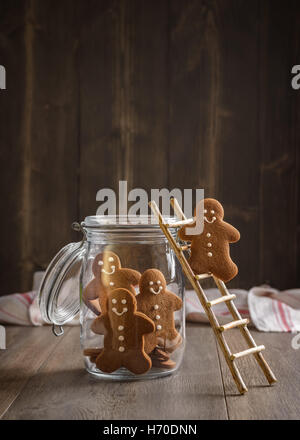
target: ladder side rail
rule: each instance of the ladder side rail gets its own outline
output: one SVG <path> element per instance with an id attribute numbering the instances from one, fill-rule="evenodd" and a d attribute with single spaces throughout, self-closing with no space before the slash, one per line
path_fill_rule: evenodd
<path id="1" fill-rule="evenodd" d="M 150 206 L 157 217 L 164 233 L 181 264 L 185 273 L 192 285 L 197 295 L 202 306 L 205 310 L 216 337 L 218 341 L 234 380 L 240 393 L 243 394 L 248 391 L 239 371 L 236 366 L 231 360 L 232 354 L 222 333 L 219 332 L 219 324 L 214 313 L 207 305 L 207 299 L 203 290 L 198 281 L 195 280 L 195 276 L 184 255 L 177 245 L 177 243 L 164 223 L 162 216 L 155 202 L 150 202 Z"/>
<path id="2" fill-rule="evenodd" d="M 276 378 L 270 367 L 264 358 L 261 352 L 259 352 L 253 354 L 253 355 L 261 368 L 266 378 L 270 384 L 277 382 Z M 257 345 L 249 330 L 247 326 L 242 326 L 238 328 L 250 348 L 257 347 Z M 234 318 L 235 319 L 242 319 L 240 314 L 235 305 L 232 301 L 226 303 L 227 307 Z M 220 291 L 222 295 L 226 295 L 228 291 L 226 287 L 224 282 L 215 277 L 214 278 L 215 282 Z"/>
<path id="3" fill-rule="evenodd" d="M 172 197 L 170 200 L 171 206 L 172 206 L 177 217 L 181 220 L 185 220 L 186 218 L 183 211 L 182 210 L 176 198 Z"/>
<path id="4" fill-rule="evenodd" d="M 270 367 L 264 358 L 261 352 L 257 352 L 259 353 L 254 353 L 254 357 L 263 371 L 270 385 L 271 384 L 277 381 L 275 376 Z M 258 347 L 250 332 L 247 326 L 242 326 L 238 328 L 246 341 L 249 347 Z M 231 300 L 226 302 L 226 306 L 232 315 L 234 319 L 238 320 L 242 318 L 233 301 Z M 185 220 L 186 218 L 176 198 L 171 198 L 171 204 L 176 214 L 181 220 Z M 213 277 L 216 284 L 219 290 L 224 297 L 230 295 L 224 282 L 215 277 Z"/>

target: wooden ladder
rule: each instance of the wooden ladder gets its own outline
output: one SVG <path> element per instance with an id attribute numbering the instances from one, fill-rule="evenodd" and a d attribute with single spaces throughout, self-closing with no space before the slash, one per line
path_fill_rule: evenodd
<path id="1" fill-rule="evenodd" d="M 243 320 L 234 303 L 235 295 L 229 293 L 224 282 L 209 273 L 205 274 L 195 274 L 191 268 L 183 252 L 189 249 L 190 245 L 181 246 L 174 238 L 168 228 L 180 227 L 194 222 L 194 219 L 186 219 L 176 199 L 172 197 L 171 204 L 174 209 L 175 214 L 181 220 L 177 222 L 169 224 L 165 222 L 156 203 L 152 200 L 149 204 L 154 214 L 158 220 L 161 229 L 168 240 L 178 259 L 186 275 L 194 289 L 214 331 L 217 340 L 239 391 L 242 395 L 248 391 L 234 360 L 252 354 L 263 371 L 270 385 L 277 381 L 275 376 L 261 353 L 266 348 L 262 345 L 257 346 L 247 326 L 249 322 L 247 318 Z M 225 339 L 224 334 L 227 330 L 238 327 L 249 348 L 243 351 L 236 353 L 232 353 Z M 200 285 L 200 281 L 209 277 L 213 278 L 215 283 L 221 294 L 219 298 L 209 301 L 206 296 L 204 291 Z M 220 325 L 214 312 L 212 307 L 224 301 L 234 320 L 227 324 Z"/>

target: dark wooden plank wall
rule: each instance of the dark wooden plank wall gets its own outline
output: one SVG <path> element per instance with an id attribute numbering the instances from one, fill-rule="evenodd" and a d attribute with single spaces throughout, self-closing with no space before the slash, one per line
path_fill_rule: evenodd
<path id="1" fill-rule="evenodd" d="M 1 195 L 2 205 L 0 225 L 2 232 L 0 294 L 29 289 L 33 270 L 44 268 L 56 251 L 64 244 L 77 238 L 70 228 L 70 222 L 96 212 L 96 191 L 104 187 L 117 188 L 120 179 L 128 180 L 128 188 L 204 188 L 207 196 L 219 198 L 224 204 L 228 219 L 242 231 L 242 241 L 233 247 L 233 254 L 240 266 L 240 275 L 230 285 L 246 287 L 267 281 L 280 288 L 294 287 L 300 284 L 299 265 L 299 114 L 300 92 L 291 89 L 291 67 L 300 63 L 300 4 L 295 0 L 255 0 L 248 2 L 241 0 L 163 0 L 69 0 L 62 2 L 56 0 L 0 1 L 0 61 L 7 69 L 7 90 L 0 91 Z"/>

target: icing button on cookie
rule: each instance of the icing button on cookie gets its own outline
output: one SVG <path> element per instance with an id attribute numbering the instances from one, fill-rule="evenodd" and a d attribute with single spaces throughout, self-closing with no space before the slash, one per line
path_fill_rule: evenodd
<path id="1" fill-rule="evenodd" d="M 124 326 L 120 325 L 118 327 L 119 332 L 120 331 L 124 330 Z"/>
<path id="2" fill-rule="evenodd" d="M 155 317 L 157 321 L 158 320 L 160 319 L 160 315 L 156 315 Z"/>
<path id="3" fill-rule="evenodd" d="M 110 282 L 109 284 L 110 286 L 114 286 L 114 282 Z"/>
<path id="4" fill-rule="evenodd" d="M 119 349 L 120 352 L 124 352 L 125 350 L 126 349 L 122 346 L 120 346 Z"/>
<path id="5" fill-rule="evenodd" d="M 124 341 L 124 336 L 121 335 L 117 338 L 121 341 Z"/>
<path id="6" fill-rule="evenodd" d="M 155 304 L 154 307 L 155 310 L 158 310 L 159 309 L 159 305 Z"/>
<path id="7" fill-rule="evenodd" d="M 210 252 L 207 253 L 208 257 L 212 257 L 213 254 Z"/>
<path id="8" fill-rule="evenodd" d="M 208 247 L 212 247 L 212 243 L 208 242 L 210 243 L 207 243 L 207 245 Z"/>
<path id="9" fill-rule="evenodd" d="M 208 238 L 211 237 L 211 233 L 207 233 L 206 235 Z"/>
<path id="10" fill-rule="evenodd" d="M 156 329 L 157 327 L 157 330 L 161 330 L 162 328 L 162 326 L 161 325 L 157 325 Z"/>

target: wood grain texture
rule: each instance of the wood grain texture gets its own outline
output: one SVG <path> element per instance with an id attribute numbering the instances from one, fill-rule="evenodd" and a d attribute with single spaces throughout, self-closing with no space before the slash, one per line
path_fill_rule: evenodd
<path id="1" fill-rule="evenodd" d="M 37 0 L 31 0 L 32 52 L 32 104 L 30 143 L 29 175 L 28 215 L 29 221 L 26 248 L 31 250 L 30 259 L 35 268 L 45 268 L 51 259 L 63 245 L 73 240 L 76 236 L 71 230 L 71 223 L 77 219 L 77 199 L 78 127 L 78 80 L 75 68 L 76 62 L 76 52 L 78 44 L 76 13 L 72 0 L 68 0 L 63 2 L 48 0 L 41 2 Z"/>
<path id="2" fill-rule="evenodd" d="M 29 382 L 17 400 L 5 414 L 4 419 L 155 419 L 159 420 L 168 419 L 226 419 L 227 415 L 217 353 L 212 332 L 207 326 L 189 325 L 187 331 L 187 342 L 186 353 L 182 367 L 175 375 L 159 379 L 124 383 L 108 381 L 102 381 L 91 376 L 83 369 L 83 360 L 79 345 L 79 328 L 73 328 L 65 335 L 55 351 Z"/>
<path id="3" fill-rule="evenodd" d="M 264 344 L 266 348 L 264 355 L 276 374 L 279 382 L 270 388 L 252 356 L 246 357 L 236 361 L 249 388 L 249 392 L 243 396 L 239 395 L 223 357 L 217 351 L 216 343 L 211 329 L 205 325 L 188 324 L 186 353 L 182 367 L 175 375 L 155 380 L 122 383 L 97 379 L 85 372 L 79 344 L 79 328 L 68 328 L 63 338 L 54 338 L 49 327 L 39 328 L 26 328 L 8 327 L 8 350 L 0 353 L 1 370 L 0 383 L 0 414 L 6 419 L 153 419 L 161 420 L 172 419 L 300 419 L 300 400 L 298 351 L 291 348 L 292 335 L 284 333 L 262 333 L 252 329 L 252 334 L 258 344 Z M 239 331 L 235 329 L 227 332 L 228 342 L 233 351 L 238 351 L 246 347 Z"/>
<path id="4" fill-rule="evenodd" d="M 79 238 L 70 231 L 70 223 L 95 213 L 97 208 L 96 193 L 100 188 L 118 189 L 118 180 L 128 180 L 128 190 L 134 187 L 150 188 L 204 188 L 207 195 L 219 198 L 224 205 L 227 220 L 241 229 L 241 241 L 232 247 L 232 255 L 239 265 L 239 275 L 230 286 L 246 288 L 267 281 L 280 289 L 299 286 L 300 227 L 299 194 L 299 115 L 300 93 L 291 88 L 291 67 L 299 62 L 300 5 L 298 1 L 268 0 L 247 2 L 240 0 L 193 0 L 181 1 L 119 0 L 27 1 L 5 0 L 0 4 L 0 61 L 7 69 L 7 90 L 0 92 L 0 156 L 0 195 L 4 207 L 0 222 L 3 238 L 1 250 L 0 294 L 30 289 L 33 271 L 45 267 L 59 247 Z"/>
<path id="5" fill-rule="evenodd" d="M 127 98 L 131 104 L 133 113 L 131 127 L 128 122 L 128 131 L 132 134 L 129 143 L 132 152 L 126 163 L 125 175 L 128 176 L 129 187 L 139 187 L 145 189 L 150 194 L 151 189 L 168 187 L 168 152 L 168 128 L 169 106 L 168 83 L 169 79 L 168 62 L 168 52 L 169 48 L 168 35 L 168 1 L 155 2 L 155 5 L 147 0 L 136 0 L 127 3 L 130 7 L 125 18 L 131 29 L 131 37 L 129 41 L 132 60 L 132 69 L 129 88 L 124 85 L 132 95 Z M 125 108 L 123 114 L 131 114 Z"/>
<path id="6" fill-rule="evenodd" d="M 296 253 L 295 257 L 296 261 L 296 267 L 300 267 L 300 152 L 299 148 L 300 142 L 300 133 L 298 128 L 300 125 L 300 93 L 294 93 L 292 97 L 292 137 L 291 137 L 295 150 L 295 162 L 294 166 L 296 167 L 296 187 L 295 191 L 296 207 L 296 234 L 297 238 Z M 300 63 L 293 61 L 300 59 L 300 8 L 299 3 L 295 0 L 293 2 L 293 32 L 292 41 L 297 43 L 293 44 L 292 55 L 293 65 Z M 300 285 L 300 271 L 296 269 L 296 278 L 294 281 L 295 285 Z"/>
<path id="7" fill-rule="evenodd" d="M 82 18 L 78 51 L 78 68 L 80 85 L 79 92 L 79 103 L 80 109 L 79 126 L 80 154 L 78 166 L 79 174 L 79 214 L 81 219 L 88 215 L 95 215 L 97 206 L 96 194 L 99 189 L 106 188 L 118 189 L 118 181 L 121 176 L 119 169 L 123 162 L 120 140 L 120 130 L 114 121 L 114 89 L 113 85 L 117 78 L 115 63 L 119 60 L 115 48 L 119 43 L 117 32 L 118 15 L 116 9 L 119 2 L 111 1 L 100 2 L 96 1 L 79 3 L 79 12 Z"/>
<path id="8" fill-rule="evenodd" d="M 237 227 L 241 234 L 241 241 L 231 246 L 232 259 L 238 263 L 239 275 L 230 283 L 231 287 L 250 288 L 254 282 L 259 282 L 259 261 L 256 257 L 259 251 L 259 167 L 260 155 L 258 137 L 259 92 L 258 49 L 259 42 L 258 11 L 258 0 L 245 4 L 243 0 L 232 3 L 224 2 L 218 2 L 218 17 L 220 64 L 220 97 L 217 112 L 220 134 L 218 142 L 220 153 L 217 173 L 219 181 L 219 189 L 218 196 L 224 206 L 225 214 L 225 220 Z"/>
<path id="9" fill-rule="evenodd" d="M 7 335 L 7 349 L 4 351 L 0 350 L 0 381 L 1 385 L 0 396 L 0 419 L 21 393 L 26 384 L 51 354 L 60 341 L 59 339 L 54 337 L 49 326 L 42 328 L 29 328 L 8 326 L 6 329 Z"/>
<path id="10" fill-rule="evenodd" d="M 79 52 L 80 90 L 80 217 L 94 214 L 97 206 L 95 193 L 102 188 L 111 188 L 118 191 L 118 180 L 128 180 L 128 191 L 134 187 L 141 187 L 146 190 L 163 187 L 167 185 L 167 120 L 168 116 L 167 79 L 167 2 L 157 2 L 155 9 L 150 1 L 123 1 L 97 2 L 87 3 L 86 11 L 82 12 L 86 18 L 81 31 Z M 94 14 L 87 14 L 92 10 Z"/>
<path id="11" fill-rule="evenodd" d="M 0 220 L 0 228 L 2 232 L 2 244 L 0 254 L 1 263 L 0 288 L 0 295 L 7 294 L 9 290 L 16 291 L 24 287 L 24 262 L 20 250 L 22 246 L 23 217 L 24 213 L 22 209 L 24 160 L 23 149 L 23 144 L 25 112 L 25 93 L 26 83 L 25 64 L 26 52 L 24 40 L 25 18 L 25 4 L 18 1 L 0 2 L 0 64 L 6 68 L 6 90 L 0 90 L 0 119 L 1 123 L 0 138 L 0 161 L 1 165 L 0 182 L 0 195 L 2 206 Z M 11 235 L 10 231 L 15 231 Z"/>
<path id="12" fill-rule="evenodd" d="M 169 65 L 170 77 L 170 126 L 169 142 L 170 146 L 169 161 L 169 188 L 205 188 L 206 194 L 217 196 L 218 179 L 219 141 L 218 111 L 220 88 L 220 38 L 217 20 L 216 2 L 208 3 L 204 1 L 190 0 L 184 2 L 175 0 L 170 3 L 169 21 L 170 33 Z"/>
<path id="13" fill-rule="evenodd" d="M 262 333 L 252 329 L 251 333 L 258 345 L 265 344 L 266 350 L 262 353 L 277 377 L 278 382 L 274 385 L 270 387 L 258 365 L 255 361 L 253 356 L 248 356 L 236 361 L 237 364 L 249 390 L 241 399 L 236 390 L 230 374 L 224 360 L 221 357 L 222 372 L 224 380 L 226 399 L 229 417 L 231 419 L 263 420 L 268 419 L 275 420 L 300 419 L 300 402 L 299 397 L 300 393 L 299 372 L 299 351 L 292 349 L 291 342 L 294 335 L 285 333 Z M 238 351 L 242 348 L 246 348 L 243 344 L 238 330 L 236 329 L 231 331 L 229 345 L 233 351 Z"/>
<path id="14" fill-rule="evenodd" d="M 297 213 L 299 177 L 296 166 L 299 146 L 293 138 L 292 109 L 293 102 L 296 98 L 299 106 L 299 94 L 295 97 L 295 91 L 291 86 L 291 69 L 295 62 L 293 51 L 295 35 L 293 29 L 294 15 L 299 16 L 300 10 L 299 3 L 291 3 L 282 15 L 282 1 L 265 1 L 260 3 L 260 37 L 261 41 L 260 50 L 260 141 L 261 155 L 260 218 L 260 261 L 261 277 L 273 285 L 280 288 L 293 288 L 299 280 L 296 255 L 297 251 L 297 230 L 299 223 Z M 277 267 L 275 261 L 282 261 Z"/>

